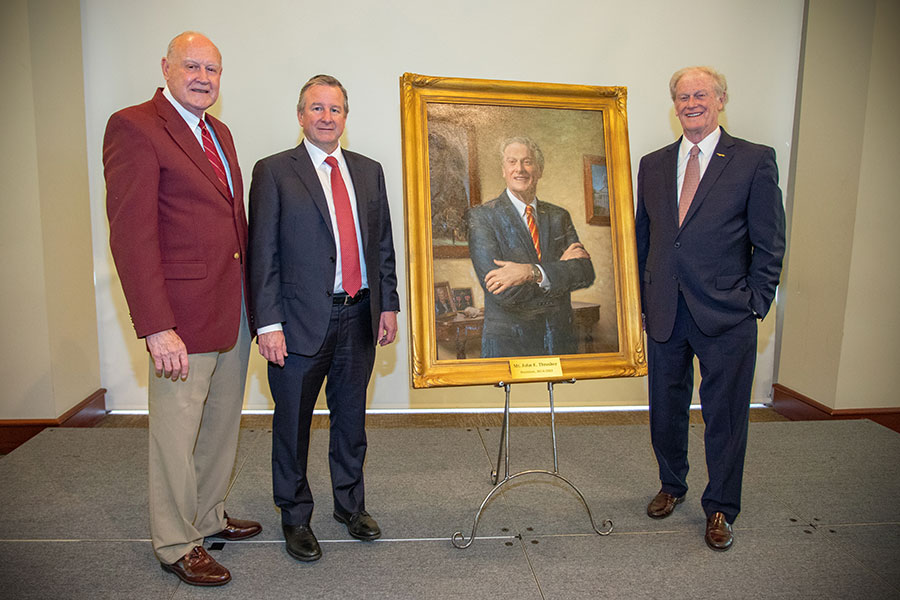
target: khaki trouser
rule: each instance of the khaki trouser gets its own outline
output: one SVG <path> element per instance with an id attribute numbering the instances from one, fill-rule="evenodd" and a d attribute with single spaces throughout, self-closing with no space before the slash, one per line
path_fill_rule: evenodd
<path id="1" fill-rule="evenodd" d="M 197 545 L 202 545 L 204 537 L 217 533 L 225 528 L 224 503 L 235 458 L 250 348 L 250 334 L 242 301 L 240 332 L 236 344 L 228 351 L 189 354 L 189 375 L 186 381 L 174 381 L 156 375 L 152 356 L 150 360 L 149 395 L 149 498 L 152 547 L 160 561 L 169 564 L 176 562 Z"/>

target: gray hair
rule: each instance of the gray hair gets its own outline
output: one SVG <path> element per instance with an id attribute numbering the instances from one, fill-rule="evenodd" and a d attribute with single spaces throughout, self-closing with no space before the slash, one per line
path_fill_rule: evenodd
<path id="1" fill-rule="evenodd" d="M 686 75 L 692 73 L 701 73 L 710 76 L 714 83 L 714 90 L 717 98 L 722 99 L 723 105 L 728 102 L 727 89 L 727 82 L 725 76 L 713 68 L 706 66 L 694 66 L 684 68 L 677 71 L 673 74 L 670 80 L 669 87 L 672 100 L 675 101 L 677 83 Z"/>
<path id="2" fill-rule="evenodd" d="M 534 141 L 527 137 L 523 136 L 515 136 L 503 140 L 500 145 L 500 153 L 502 158 L 507 147 L 512 144 L 517 143 L 521 144 L 527 147 L 533 156 L 539 168 L 542 172 L 544 168 L 544 156 L 539 146 Z"/>
<path id="3" fill-rule="evenodd" d="M 342 93 L 344 99 L 343 106 L 345 115 L 349 113 L 349 104 L 347 91 L 337 78 L 324 74 L 319 74 L 312 77 L 305 83 L 301 89 L 298 101 L 297 108 L 298 113 L 303 111 L 305 104 L 305 95 L 310 88 L 316 85 L 324 85 L 339 88 Z"/>

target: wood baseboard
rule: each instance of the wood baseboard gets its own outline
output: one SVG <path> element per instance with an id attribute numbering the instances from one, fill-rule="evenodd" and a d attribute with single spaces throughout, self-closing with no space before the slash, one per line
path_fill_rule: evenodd
<path id="1" fill-rule="evenodd" d="M 774 383 L 772 405 L 775 411 L 793 421 L 806 420 L 830 420 L 869 419 L 886 427 L 900 433 L 900 408 L 868 409 L 832 409 L 788 387 Z"/>
<path id="2" fill-rule="evenodd" d="M 68 411 L 56 419 L 0 420 L 0 454 L 7 454 L 39 433 L 47 427 L 92 427 L 106 415 L 105 398 L 106 388 L 102 387 Z"/>

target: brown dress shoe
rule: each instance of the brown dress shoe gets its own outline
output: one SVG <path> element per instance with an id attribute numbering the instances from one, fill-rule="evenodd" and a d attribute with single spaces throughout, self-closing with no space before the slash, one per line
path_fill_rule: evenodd
<path id="1" fill-rule="evenodd" d="M 199 586 L 215 586 L 227 584 L 231 579 L 230 572 L 207 553 L 203 546 L 196 546 L 181 559 L 172 564 L 161 563 L 162 569 L 175 574 L 180 579 L 187 584 Z"/>
<path id="2" fill-rule="evenodd" d="M 226 520 L 226 527 L 221 531 L 208 537 L 216 537 L 231 541 L 246 539 L 254 536 L 260 533 L 262 529 L 261 525 L 257 522 L 248 520 L 244 520 L 229 518 L 226 512 L 225 516 Z"/>
<path id="3" fill-rule="evenodd" d="M 684 502 L 685 496 L 676 497 L 662 491 L 660 491 L 649 504 L 647 508 L 647 513 L 651 518 L 660 519 L 667 517 L 673 512 L 676 505 Z"/>
<path id="4" fill-rule="evenodd" d="M 712 549 L 718 551 L 726 551 L 732 546 L 734 538 L 732 527 L 726 520 L 725 516 L 721 511 L 710 514 L 707 520 L 705 539 L 706 544 Z"/>

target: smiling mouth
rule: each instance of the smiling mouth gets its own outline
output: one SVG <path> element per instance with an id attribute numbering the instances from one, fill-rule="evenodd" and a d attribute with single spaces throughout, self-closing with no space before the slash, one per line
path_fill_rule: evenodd
<path id="1" fill-rule="evenodd" d="M 701 115 L 703 113 L 699 112 L 696 112 L 692 113 L 687 113 L 686 116 L 689 117 L 696 117 Z"/>

